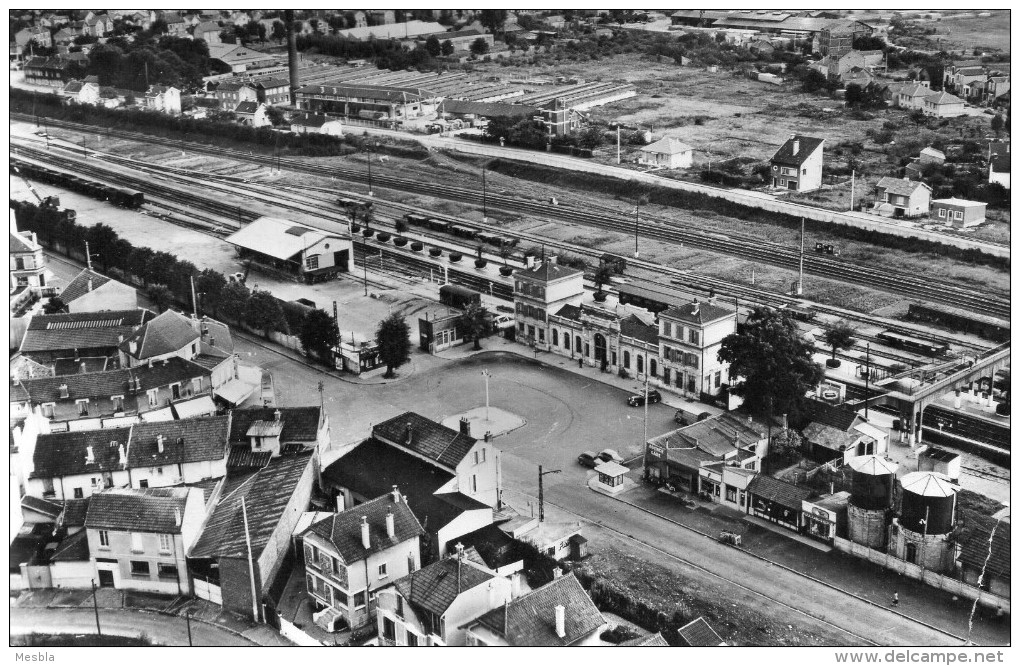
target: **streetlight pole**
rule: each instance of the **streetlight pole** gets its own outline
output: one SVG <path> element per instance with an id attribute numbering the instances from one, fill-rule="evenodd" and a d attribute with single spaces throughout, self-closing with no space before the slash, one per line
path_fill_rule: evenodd
<path id="1" fill-rule="evenodd" d="M 805 222 L 802 216 L 801 223 L 800 254 L 799 261 L 799 276 L 797 290 L 797 295 L 800 296 L 803 292 L 803 274 L 805 231 Z"/>
<path id="2" fill-rule="evenodd" d="M 485 384 L 485 418 L 488 423 L 489 420 L 489 379 L 491 376 L 487 369 L 484 369 L 481 373 L 484 378 Z"/>
<path id="3" fill-rule="evenodd" d="M 368 178 L 368 194 L 370 197 L 373 196 L 371 165 L 372 154 L 371 151 L 371 144 L 366 144 L 366 148 L 368 156 L 367 162 Z"/>
<path id="4" fill-rule="evenodd" d="M 648 436 L 648 407 L 649 375 L 646 371 L 646 375 L 644 389 L 644 422 L 643 426 L 642 455 L 642 474 L 645 473 L 646 456 Z"/>
<path id="5" fill-rule="evenodd" d="M 865 403 L 865 420 L 868 420 L 868 410 L 870 395 L 870 341 L 866 346 L 866 371 L 865 378 L 866 382 Z"/>
<path id="6" fill-rule="evenodd" d="M 483 223 L 487 223 L 487 204 L 486 169 L 483 165 L 482 170 L 483 206 Z"/>
<path id="7" fill-rule="evenodd" d="M 538 496 L 539 504 L 539 521 L 540 523 L 544 521 L 544 493 L 543 478 L 545 475 L 559 473 L 562 471 L 558 470 L 543 471 L 543 467 L 539 464 L 538 468 L 539 486 L 539 492 Z"/>
<path id="8" fill-rule="evenodd" d="M 101 630 L 99 617 L 97 597 L 96 594 L 96 587 L 95 580 L 91 579 L 92 594 L 94 605 L 95 618 L 96 620 L 97 634 L 101 640 L 102 635 Z"/>
<path id="9" fill-rule="evenodd" d="M 189 646 L 193 646 L 190 617 L 191 616 L 190 612 L 185 614 L 186 621 L 187 627 Z"/>
<path id="10" fill-rule="evenodd" d="M 640 197 L 636 200 L 635 223 L 635 242 L 634 257 L 635 259 L 639 257 L 638 243 L 639 223 L 640 204 L 641 202 Z"/>

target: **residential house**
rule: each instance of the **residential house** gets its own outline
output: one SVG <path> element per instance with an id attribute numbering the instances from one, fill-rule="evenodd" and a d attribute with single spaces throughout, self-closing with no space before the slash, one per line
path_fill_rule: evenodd
<path id="1" fill-rule="evenodd" d="M 882 64 L 885 54 L 881 51 L 864 51 L 852 50 L 840 55 L 828 55 L 812 65 L 811 68 L 825 75 L 831 80 L 841 81 L 845 84 L 856 81 L 860 86 L 861 82 L 860 75 L 866 75 L 867 79 L 864 84 L 872 82 L 873 78 L 871 71 Z"/>
<path id="2" fill-rule="evenodd" d="M 701 616 L 687 624 L 677 630 L 678 637 L 683 644 L 689 647 L 710 647 L 727 646 L 727 644 Z"/>
<path id="3" fill-rule="evenodd" d="M 137 291 L 132 287 L 89 269 L 85 268 L 71 280 L 58 296 L 70 313 L 99 312 L 113 310 L 126 310 L 137 307 Z"/>
<path id="4" fill-rule="evenodd" d="M 1010 189 L 1010 170 L 1011 160 L 1008 151 L 1004 154 L 993 154 L 989 162 L 989 183 L 996 183 L 1008 190 Z"/>
<path id="5" fill-rule="evenodd" d="M 693 148 L 673 137 L 664 137 L 650 145 L 640 148 L 639 153 L 638 163 L 670 169 L 689 168 L 693 165 Z"/>
<path id="6" fill-rule="evenodd" d="M 758 475 L 748 483 L 748 512 L 751 516 L 771 522 L 796 532 L 800 531 L 803 524 L 804 502 L 812 499 L 819 494 L 807 487 L 798 486 L 766 475 Z"/>
<path id="7" fill-rule="evenodd" d="M 351 270 L 353 254 L 351 239 L 328 233 L 279 218 L 260 217 L 227 238 L 227 242 L 237 247 L 242 258 L 253 260 L 257 266 L 279 273 L 290 275 L 299 280 L 310 283 L 328 279 Z"/>
<path id="8" fill-rule="evenodd" d="M 261 618 L 261 599 L 280 571 L 286 555 L 292 547 L 292 535 L 301 515 L 308 509 L 315 476 L 312 453 L 292 453 L 273 458 L 265 467 L 255 472 L 227 478 L 226 484 L 199 538 L 188 553 L 188 567 L 197 592 L 232 610 Z"/>
<path id="9" fill-rule="evenodd" d="M 911 110 L 918 110 L 923 109 L 924 104 L 923 100 L 928 96 L 933 94 L 928 81 L 921 81 L 913 82 L 903 86 L 894 95 L 892 101 L 895 107 Z"/>
<path id="10" fill-rule="evenodd" d="M 138 98 L 142 106 L 146 109 L 178 116 L 181 112 L 181 99 L 180 90 L 173 86 L 151 85 L 143 95 Z"/>
<path id="11" fill-rule="evenodd" d="M 322 114 L 306 113 L 296 113 L 291 116 L 290 124 L 292 132 L 301 133 L 313 133 L 324 134 L 332 136 L 343 136 L 343 126 L 340 118 L 333 118 Z"/>
<path id="12" fill-rule="evenodd" d="M 100 87 L 97 83 L 91 82 L 85 82 L 77 80 L 70 80 L 64 86 L 59 93 L 66 101 L 81 104 L 85 104 L 94 105 L 98 103 L 100 98 Z"/>
<path id="13" fill-rule="evenodd" d="M 85 30 L 87 34 L 93 37 L 100 38 L 113 31 L 113 19 L 107 14 L 89 15 L 85 20 Z"/>
<path id="14" fill-rule="evenodd" d="M 758 55 L 767 57 L 772 55 L 776 51 L 776 47 L 770 41 L 762 39 L 753 39 L 745 46 L 749 51 Z"/>
<path id="15" fill-rule="evenodd" d="M 68 77 L 69 62 L 65 59 L 58 57 L 33 57 L 25 63 L 24 70 L 25 82 L 30 85 L 46 86 L 56 88 L 62 88 L 65 81 Z"/>
<path id="16" fill-rule="evenodd" d="M 830 405 L 818 400 L 810 400 L 806 406 L 806 412 L 810 421 L 803 431 L 805 453 L 819 462 L 830 462 L 838 458 L 840 465 L 854 457 L 864 455 L 882 455 L 888 450 L 888 434 L 883 430 L 876 427 L 852 410 L 843 407 Z"/>
<path id="17" fill-rule="evenodd" d="M 376 592 L 420 568 L 420 537 L 425 532 L 396 487 L 391 492 L 315 523 L 302 533 L 304 553 L 306 588 L 316 608 L 315 622 L 331 631 L 339 621 L 343 626 L 358 629 L 374 621 L 378 602 Z"/>
<path id="18" fill-rule="evenodd" d="M 958 559 L 960 570 L 960 578 L 964 583 L 1007 599 L 1011 597 L 1011 526 L 1008 517 L 1004 520 L 975 526 L 962 541 Z"/>
<path id="19" fill-rule="evenodd" d="M 658 357 L 662 365 L 662 385 L 666 387 L 673 386 L 676 391 L 691 397 L 716 396 L 721 391 L 723 383 L 729 383 L 729 365 L 717 357 L 723 339 L 736 331 L 736 312 L 710 302 L 702 303 L 696 297 L 692 302 L 681 306 L 672 306 L 659 313 Z"/>
<path id="20" fill-rule="evenodd" d="M 56 523 L 64 509 L 61 503 L 28 495 L 17 498 L 11 509 L 17 510 L 24 525 L 34 525 L 42 523 Z M 18 486 L 13 485 L 15 492 Z"/>
<path id="21" fill-rule="evenodd" d="M 14 34 L 14 40 L 18 47 L 24 50 L 27 48 L 30 42 L 34 42 L 38 47 L 49 48 L 53 46 L 53 42 L 50 31 L 44 27 L 38 26 L 24 28 Z"/>
<path id="22" fill-rule="evenodd" d="M 924 114 L 938 118 L 946 118 L 957 117 L 965 114 L 965 101 L 944 91 L 941 91 L 927 96 L 923 98 L 921 109 Z"/>
<path id="23" fill-rule="evenodd" d="M 213 389 L 210 370 L 196 363 L 175 357 L 146 366 L 95 371 L 89 371 L 88 362 L 79 359 L 86 370 L 73 374 L 64 374 L 20 380 L 12 389 L 12 401 L 17 397 L 32 408 L 39 407 L 42 415 L 62 424 L 64 428 L 75 430 L 108 427 L 119 417 L 130 416 L 131 420 L 172 420 L 175 403 L 202 395 L 210 395 Z"/>
<path id="24" fill-rule="evenodd" d="M 282 78 L 267 78 L 255 81 L 255 85 L 257 96 L 257 101 L 271 106 L 276 105 L 290 105 L 290 85 L 289 80 Z"/>
<path id="25" fill-rule="evenodd" d="M 135 367 L 175 357 L 191 361 L 201 353 L 202 334 L 197 321 L 173 310 L 167 310 L 141 326 L 130 336 L 119 344 L 119 359 L 122 367 Z"/>
<path id="26" fill-rule="evenodd" d="M 42 247 L 39 243 L 35 232 L 19 232 L 12 228 L 9 232 L 10 282 L 12 290 L 23 289 L 39 297 L 52 292 L 52 287 L 51 283 L 54 275 L 46 266 L 45 258 Z"/>
<path id="27" fill-rule="evenodd" d="M 215 97 L 220 101 L 220 108 L 227 109 L 232 109 L 242 102 L 248 101 L 257 102 L 258 98 L 257 92 L 255 88 L 251 83 L 244 81 L 229 81 L 221 81 L 216 88 L 215 93 Z"/>
<path id="28" fill-rule="evenodd" d="M 931 201 L 931 210 L 930 217 L 935 221 L 949 224 L 957 228 L 964 228 L 984 224 L 986 217 L 986 203 L 955 198 L 939 199 Z"/>
<path id="29" fill-rule="evenodd" d="M 990 75 L 987 80 L 981 92 L 982 97 L 981 100 L 983 104 L 990 106 L 996 106 L 1000 104 L 1009 104 L 1010 82 L 1010 76 L 1003 74 L 1001 75 Z"/>
<path id="30" fill-rule="evenodd" d="M 91 498 L 85 523 L 90 556 L 96 572 L 97 584 L 102 587 L 177 595 L 191 595 L 191 586 L 186 567 L 186 554 L 198 538 L 205 515 L 205 505 L 201 489 L 180 487 L 136 489 L 113 488 L 97 493 Z"/>
<path id="31" fill-rule="evenodd" d="M 151 311 L 141 308 L 137 309 L 105 311 L 100 315 L 91 312 L 47 315 L 33 315 L 21 345 L 21 353 L 37 361 L 46 362 L 61 358 L 117 356 L 118 347 L 125 337 L 133 334 L 137 328 L 155 316 Z"/>
<path id="32" fill-rule="evenodd" d="M 470 646 L 518 646 L 541 647 L 572 646 L 594 646 L 603 644 L 598 636 L 609 625 L 572 573 L 568 573 L 529 593 L 500 605 L 468 624 L 466 643 Z"/>
<path id="33" fill-rule="evenodd" d="M 792 135 L 780 148 L 770 160 L 772 173 L 772 187 L 800 191 L 809 191 L 818 189 L 821 185 L 824 139 L 820 139 L 801 135 Z"/>
<path id="34" fill-rule="evenodd" d="M 253 127 L 263 127 L 272 126 L 272 123 L 267 114 L 267 105 L 256 102 L 246 101 L 240 103 L 233 111 L 238 120 L 241 124 Z"/>
<path id="35" fill-rule="evenodd" d="M 219 24 L 213 21 L 206 21 L 198 24 L 194 29 L 193 36 L 196 40 L 200 39 L 205 41 L 210 45 L 219 45 L 223 43 L 220 34 L 223 29 Z"/>
<path id="36" fill-rule="evenodd" d="M 928 214 L 931 201 L 931 188 L 922 182 L 883 176 L 876 185 L 876 203 L 874 209 L 876 214 L 892 217 L 920 217 Z"/>
<path id="37" fill-rule="evenodd" d="M 168 12 L 161 12 L 160 18 L 166 23 L 168 34 L 177 37 L 188 37 L 187 29 L 191 25 L 177 12 Z"/>
<path id="38" fill-rule="evenodd" d="M 320 454 L 330 447 L 330 427 L 328 417 L 319 406 L 303 407 L 254 407 L 232 410 L 231 415 L 231 425 L 229 438 L 231 449 L 227 467 L 233 470 L 262 468 L 273 458 L 289 451 L 315 451 Z"/>
<path id="39" fill-rule="evenodd" d="M 52 35 L 53 44 L 59 46 L 70 46 L 78 36 L 78 33 L 74 30 L 65 26 Z"/>
<path id="40" fill-rule="evenodd" d="M 919 161 L 923 164 L 944 164 L 946 160 L 946 156 L 943 152 L 932 147 L 929 146 L 920 151 L 919 156 Z"/>
<path id="41" fill-rule="evenodd" d="M 959 65 L 950 65 L 945 68 L 943 74 L 943 84 L 955 94 L 965 99 L 979 98 L 984 89 L 985 83 L 988 77 L 988 72 L 982 65 L 974 65 L 963 64 Z"/>
<path id="42" fill-rule="evenodd" d="M 139 488 L 156 487 L 196 483 L 225 476 L 228 451 L 227 435 L 230 429 L 230 415 L 199 418 L 190 418 L 171 421 L 134 424 L 131 428 L 126 448 L 131 487 Z"/>
<path id="43" fill-rule="evenodd" d="M 511 600 L 511 582 L 495 574 L 466 555 L 463 545 L 458 545 L 455 553 L 395 581 L 392 586 L 379 592 L 377 617 L 379 641 L 381 646 L 464 646 L 467 634 L 465 625 Z"/>
<path id="44" fill-rule="evenodd" d="M 553 255 L 544 261 L 536 262 L 529 257 L 527 267 L 514 272 L 514 295 L 518 340 L 530 344 L 534 344 L 543 349 L 549 349 L 550 343 L 547 337 L 549 312 L 558 312 L 564 305 L 580 306 L 584 292 L 583 281 L 583 271 L 557 263 L 557 256 Z"/>

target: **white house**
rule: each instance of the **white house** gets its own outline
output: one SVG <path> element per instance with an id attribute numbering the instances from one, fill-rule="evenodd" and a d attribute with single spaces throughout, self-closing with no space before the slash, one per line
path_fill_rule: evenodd
<path id="1" fill-rule="evenodd" d="M 772 187 L 800 191 L 809 191 L 818 189 L 821 185 L 824 139 L 793 134 L 780 148 L 771 159 Z"/>
<path id="2" fill-rule="evenodd" d="M 690 168 L 693 163 L 693 148 L 673 137 L 663 137 L 663 138 L 647 146 L 640 148 L 638 162 L 642 164 L 646 164 L 669 169 Z"/>
<path id="3" fill-rule="evenodd" d="M 294 114 L 291 118 L 291 131 L 298 133 L 313 133 L 324 134 L 334 136 L 343 136 L 343 126 L 340 119 L 329 117 L 323 114 L 319 114 L 304 112 Z"/>
<path id="4" fill-rule="evenodd" d="M 60 300 L 64 303 L 70 313 L 97 312 L 107 310 L 126 310 L 138 307 L 137 300 L 137 292 L 130 286 L 86 268 L 71 280 L 59 295 Z"/>

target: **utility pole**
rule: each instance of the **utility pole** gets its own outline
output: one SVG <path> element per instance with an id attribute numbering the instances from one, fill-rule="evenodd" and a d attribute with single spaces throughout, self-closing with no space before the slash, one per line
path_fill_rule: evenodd
<path id="1" fill-rule="evenodd" d="M 868 420 L 868 413 L 870 394 L 870 341 L 866 346 L 866 371 L 865 378 L 866 382 L 865 403 L 865 412 L 864 419 Z"/>
<path id="2" fill-rule="evenodd" d="M 366 148 L 368 156 L 367 162 L 368 182 L 368 196 L 373 196 L 372 180 L 371 165 L 371 161 L 372 157 L 371 148 L 370 144 L 366 144 Z"/>
<path id="3" fill-rule="evenodd" d="M 800 254 L 799 263 L 799 276 L 797 290 L 797 295 L 800 296 L 803 292 L 803 273 L 804 253 L 805 231 L 805 222 L 802 216 L 801 223 Z"/>
<path id="4" fill-rule="evenodd" d="M 259 619 L 258 606 L 258 598 L 255 581 L 254 567 L 246 506 L 245 498 L 242 497 L 241 504 L 248 558 L 252 600 L 253 620 L 257 623 Z"/>
<path id="5" fill-rule="evenodd" d="M 190 617 L 191 617 L 190 612 L 185 614 L 185 616 L 187 627 L 189 646 L 193 646 Z"/>
<path id="6" fill-rule="evenodd" d="M 855 170 L 852 170 L 851 184 L 850 195 L 850 210 L 852 213 L 854 206 L 855 184 Z"/>
<path id="7" fill-rule="evenodd" d="M 367 263 L 368 257 L 367 242 L 367 238 L 362 234 L 363 253 L 363 273 L 364 295 L 368 297 L 367 282 Z M 366 227 L 367 229 L 367 222 Z"/>
<path id="8" fill-rule="evenodd" d="M 646 474 L 646 461 L 648 434 L 648 399 L 649 375 L 646 371 L 646 375 L 644 389 L 644 416 L 642 450 L 642 474 Z"/>
<path id="9" fill-rule="evenodd" d="M 193 313 L 196 318 L 198 315 L 197 299 L 196 294 L 194 280 L 194 276 L 189 276 L 193 309 Z"/>
<path id="10" fill-rule="evenodd" d="M 91 260 L 92 256 L 90 252 L 90 249 L 88 241 L 85 242 L 86 254 L 86 259 L 87 267 L 91 272 L 92 266 Z"/>
<path id="11" fill-rule="evenodd" d="M 481 373 L 484 378 L 485 384 L 485 395 L 486 399 L 485 404 L 485 418 L 488 423 L 489 419 L 489 379 L 491 376 L 489 372 L 485 368 Z"/>
<path id="12" fill-rule="evenodd" d="M 486 189 L 487 191 L 486 182 L 486 167 L 483 165 L 482 170 L 483 201 L 483 223 L 487 223 L 487 200 Z"/>
<path id="13" fill-rule="evenodd" d="M 101 630 L 99 616 L 98 605 L 96 593 L 96 586 L 95 581 L 93 578 L 91 582 L 92 590 L 92 595 L 94 603 L 94 608 L 96 623 L 97 630 L 97 634 L 101 640 L 102 635 Z"/>
<path id="14" fill-rule="evenodd" d="M 620 127 L 621 126 L 617 125 L 617 165 L 621 164 L 621 138 Z"/>
<path id="15" fill-rule="evenodd" d="M 635 242 L 634 257 L 635 259 L 639 258 L 638 242 L 639 224 L 640 203 L 642 203 L 639 196 L 636 203 L 635 220 Z"/>
<path id="16" fill-rule="evenodd" d="M 558 470 L 543 471 L 543 467 L 539 464 L 538 468 L 539 486 L 539 493 L 538 497 L 539 505 L 539 521 L 540 523 L 544 521 L 544 493 L 543 478 L 545 475 L 559 473 L 562 471 Z"/>

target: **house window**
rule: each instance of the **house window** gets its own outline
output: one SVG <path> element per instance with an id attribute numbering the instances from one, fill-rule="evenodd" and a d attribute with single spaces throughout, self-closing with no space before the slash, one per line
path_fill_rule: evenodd
<path id="1" fill-rule="evenodd" d="M 477 493 L 477 477 L 476 475 L 472 475 L 471 480 L 471 489 L 472 493 Z"/>
<path id="2" fill-rule="evenodd" d="M 558 330 L 554 328 L 552 330 L 552 345 L 554 346 L 558 346 L 559 344 L 559 339 Z"/>
<path id="3" fill-rule="evenodd" d="M 172 536 L 168 534 L 159 534 L 159 549 L 161 553 L 170 553 L 172 549 Z"/>
<path id="4" fill-rule="evenodd" d="M 727 484 L 726 487 L 726 501 L 731 502 L 736 502 L 737 494 L 737 489 L 734 487 Z"/>
<path id="5" fill-rule="evenodd" d="M 563 346 L 565 350 L 569 351 L 571 348 L 570 341 L 570 337 L 568 333 L 565 333 L 563 337 Z"/>
<path id="6" fill-rule="evenodd" d="M 407 646 L 415 647 L 419 645 L 419 637 L 415 634 L 407 630 L 406 636 L 407 642 Z"/>
<path id="7" fill-rule="evenodd" d="M 715 374 L 714 380 L 714 384 L 715 388 L 720 388 L 721 386 L 721 371 L 717 371 Z"/>
<path id="8" fill-rule="evenodd" d="M 486 450 L 484 447 L 480 449 L 481 459 L 482 463 L 486 462 Z"/>
<path id="9" fill-rule="evenodd" d="M 143 551 L 142 535 L 139 533 L 131 533 L 131 551 L 139 553 Z"/>
<path id="10" fill-rule="evenodd" d="M 536 331 L 535 327 L 529 324 L 528 329 L 528 337 L 533 338 L 535 337 Z"/>
<path id="11" fill-rule="evenodd" d="M 654 377 L 657 376 L 657 361 L 654 359 L 649 359 L 649 371 L 650 375 Z"/>
<path id="12" fill-rule="evenodd" d="M 86 399 L 82 400 L 77 400 L 76 403 L 78 410 L 79 416 L 87 416 L 89 412 L 88 409 L 88 405 L 89 401 Z"/>
<path id="13" fill-rule="evenodd" d="M 193 392 L 197 394 L 197 393 L 201 392 L 202 388 L 202 382 L 201 378 L 193 378 L 192 380 L 193 388 Z"/>
<path id="14" fill-rule="evenodd" d="M 158 404 L 158 389 L 154 389 L 147 391 L 147 395 L 148 403 L 149 407 L 156 407 Z"/>
<path id="15" fill-rule="evenodd" d="M 397 607 L 396 614 L 399 618 L 403 619 L 404 615 L 404 602 L 403 597 L 398 594 L 397 597 Z"/>
<path id="16" fill-rule="evenodd" d="M 638 374 L 643 373 L 644 369 L 644 358 L 639 355 L 636 358 L 636 370 Z"/>
<path id="17" fill-rule="evenodd" d="M 939 208 L 941 209 L 938 209 L 938 215 L 936 215 L 940 218 L 945 218 L 946 216 L 946 211 L 947 210 Z"/>
<path id="18" fill-rule="evenodd" d="M 48 418 L 53 418 L 54 412 L 55 403 L 46 403 L 41 406 L 42 408 L 42 415 Z"/>
<path id="19" fill-rule="evenodd" d="M 963 215 L 962 211 L 955 211 L 954 215 L 954 219 L 957 220 L 961 220 L 963 219 Z"/>
<path id="20" fill-rule="evenodd" d="M 148 488 L 149 484 L 147 479 L 141 479 L 139 482 L 139 488 Z"/>
<path id="21" fill-rule="evenodd" d="M 693 344 L 699 344 L 699 331 L 692 329 L 688 331 L 688 341 Z"/>
<path id="22" fill-rule="evenodd" d="M 395 641 L 395 623 L 390 619 L 384 616 L 383 617 L 383 635 L 384 639 L 388 640 Z"/>
<path id="23" fill-rule="evenodd" d="M 387 569 L 387 564 L 383 563 L 378 566 L 378 574 L 379 578 L 385 578 L 388 576 Z"/>
<path id="24" fill-rule="evenodd" d="M 176 579 L 178 575 L 178 570 L 176 564 L 169 564 L 159 563 L 157 566 L 159 578 L 167 578 Z"/>
<path id="25" fill-rule="evenodd" d="M 142 561 L 130 561 L 130 571 L 132 576 L 149 577 L 150 573 L 150 567 L 148 562 Z"/>
<path id="26" fill-rule="evenodd" d="M 626 350 L 623 353 L 623 367 L 626 369 L 630 369 L 630 352 Z"/>
<path id="27" fill-rule="evenodd" d="M 409 573 L 413 573 L 416 569 L 414 555 L 409 553 L 407 561 L 407 568 Z"/>
<path id="28" fill-rule="evenodd" d="M 539 329 L 538 332 L 538 337 L 540 342 L 544 342 L 545 340 L 545 330 L 543 329 Z"/>
<path id="29" fill-rule="evenodd" d="M 318 567 L 318 549 L 314 546 L 307 543 L 305 545 L 305 556 L 306 564 L 316 567 Z"/>
<path id="30" fill-rule="evenodd" d="M 120 412 L 124 410 L 124 396 L 112 396 L 113 408 L 115 412 Z"/>
<path id="31" fill-rule="evenodd" d="M 73 497 L 76 499 L 80 499 L 84 498 L 83 489 L 79 487 L 77 487 L 73 489 Z"/>
<path id="32" fill-rule="evenodd" d="M 307 270 L 314 270 L 318 268 L 319 264 L 319 260 L 318 255 L 313 255 L 306 258 L 306 266 Z"/>
<path id="33" fill-rule="evenodd" d="M 349 607 L 349 596 L 344 592 L 334 587 L 331 587 L 333 598 L 334 606 L 341 606 L 345 608 Z"/>
<path id="34" fill-rule="evenodd" d="M 110 547 L 109 532 L 105 530 L 99 530 L 99 542 L 100 548 L 104 548 L 108 549 Z"/>
<path id="35" fill-rule="evenodd" d="M 579 336 L 575 336 L 575 346 L 574 350 L 580 353 L 582 348 L 582 344 L 581 337 Z"/>
<path id="36" fill-rule="evenodd" d="M 522 321 L 521 323 L 518 323 L 518 330 L 521 335 L 523 335 L 525 331 L 525 325 Z"/>
<path id="37" fill-rule="evenodd" d="M 176 400 L 180 399 L 181 395 L 181 386 L 178 382 L 170 386 L 172 395 L 172 399 Z"/>
<path id="38" fill-rule="evenodd" d="M 355 609 L 361 608 L 366 605 L 366 591 L 362 590 L 354 595 L 354 605 Z"/>

